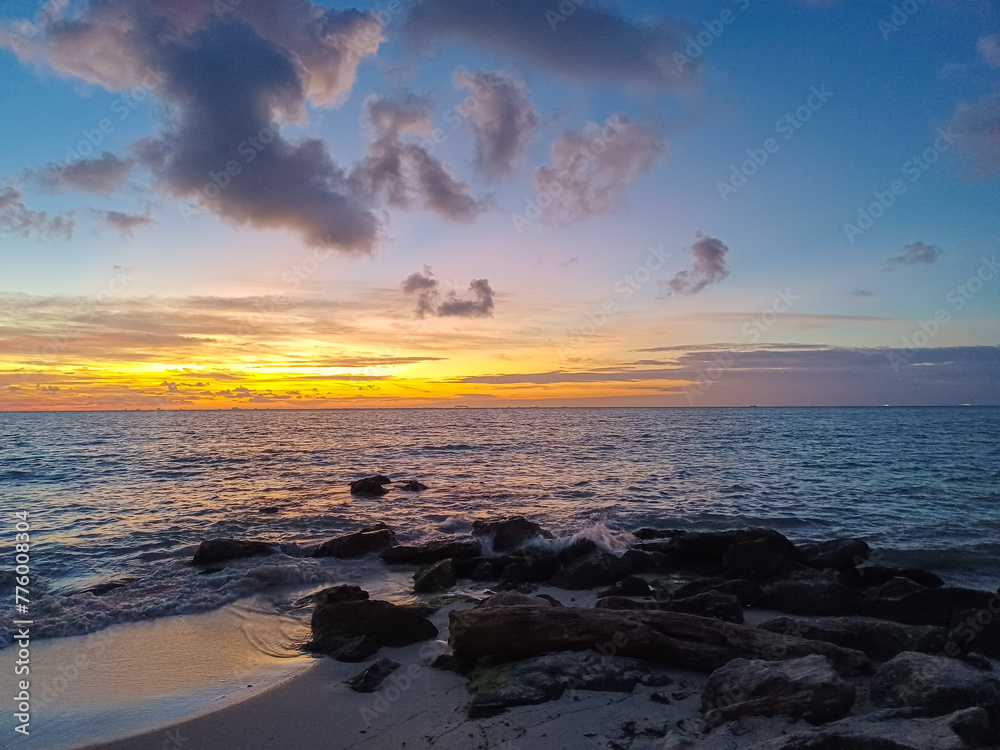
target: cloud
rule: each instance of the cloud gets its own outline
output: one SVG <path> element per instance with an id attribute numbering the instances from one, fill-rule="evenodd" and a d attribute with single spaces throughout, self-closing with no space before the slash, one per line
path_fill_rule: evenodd
<path id="1" fill-rule="evenodd" d="M 977 49 L 981 57 L 985 63 L 994 67 L 1000 67 L 1000 33 L 982 37 L 977 42 Z"/>
<path id="2" fill-rule="evenodd" d="M 957 105 L 949 126 L 958 137 L 958 146 L 972 161 L 979 176 L 986 177 L 1000 170 L 1000 93 L 993 93 L 975 101 L 962 101 Z"/>
<path id="3" fill-rule="evenodd" d="M 666 153 L 665 139 L 659 129 L 649 124 L 633 123 L 625 115 L 617 114 L 609 119 L 609 125 L 606 129 L 591 121 L 578 131 L 569 131 L 560 136 L 551 147 L 552 165 L 537 168 L 534 173 L 534 182 L 539 195 L 547 195 L 551 200 L 543 215 L 548 222 L 560 225 L 567 225 L 616 210 L 624 203 L 628 187 L 639 177 L 648 172 L 652 165 Z"/>
<path id="4" fill-rule="evenodd" d="M 24 204 L 21 192 L 12 186 L 5 186 L 0 191 L 0 233 L 15 238 L 41 238 L 68 239 L 72 236 L 75 226 L 75 217 L 72 211 L 62 212 L 50 217 L 47 212 L 31 210 Z"/>
<path id="5" fill-rule="evenodd" d="M 51 163 L 37 170 L 26 170 L 24 174 L 26 178 L 35 180 L 45 191 L 58 192 L 69 190 L 107 194 L 121 189 L 126 185 L 134 165 L 132 159 L 123 159 L 106 151 L 101 157 L 64 163 Z"/>
<path id="6" fill-rule="evenodd" d="M 726 260 L 729 249 L 721 240 L 699 233 L 690 249 L 694 258 L 692 266 L 688 269 L 680 271 L 666 283 L 668 296 L 672 294 L 691 295 L 698 293 L 710 284 L 718 283 L 728 276 L 730 272 Z"/>
<path id="7" fill-rule="evenodd" d="M 351 173 L 350 182 L 353 189 L 374 201 L 383 200 L 392 206 L 403 208 L 425 208 L 451 221 L 470 221 L 485 209 L 485 205 L 470 195 L 468 185 L 457 180 L 446 166 L 423 145 L 402 140 L 403 136 L 430 136 L 432 130 L 429 99 L 411 94 L 407 94 L 394 98 L 371 95 L 366 99 L 364 117 L 366 128 L 374 138 L 365 156 Z"/>
<path id="8" fill-rule="evenodd" d="M 150 0 L 92 0 L 71 18 L 60 12 L 46 14 L 38 33 L 28 38 L 7 24 L 0 33 L 0 46 L 12 49 L 22 61 L 46 64 L 58 72 L 118 91 L 142 85 L 151 87 L 165 105 L 163 135 L 137 144 L 135 155 L 153 172 L 160 187 L 176 197 L 189 199 L 234 223 L 264 228 L 281 228 L 298 232 L 307 243 L 355 253 L 372 252 L 381 230 L 371 207 L 351 196 L 344 171 L 332 160 L 322 140 L 289 141 L 280 134 L 283 123 L 304 121 L 306 101 L 322 107 L 341 102 L 352 88 L 359 60 L 375 53 L 382 39 L 381 22 L 374 12 L 327 10 L 306 0 L 246 1 L 225 6 L 192 0 L 166 3 Z"/>
<path id="9" fill-rule="evenodd" d="M 852 290 L 851 295 L 854 297 L 863 298 L 875 296 L 874 292 L 867 289 L 859 288 Z"/>
<path id="10" fill-rule="evenodd" d="M 109 227 L 113 228 L 126 238 L 132 238 L 134 229 L 152 225 L 155 222 L 147 215 L 130 214 L 117 211 L 94 211 L 93 213 Z"/>
<path id="11" fill-rule="evenodd" d="M 511 174 L 523 157 L 538 126 L 538 119 L 523 82 L 511 75 L 503 72 L 475 73 L 459 68 L 453 75 L 452 82 L 455 88 L 467 88 L 471 93 L 459 107 L 472 133 L 476 151 L 476 165 L 486 176 L 495 179 Z"/>
<path id="12" fill-rule="evenodd" d="M 401 284 L 402 292 L 417 297 L 416 316 L 423 318 L 429 315 L 440 317 L 491 317 L 495 307 L 493 290 L 486 279 L 476 279 L 470 282 L 469 289 L 473 299 L 461 299 L 455 290 L 450 290 L 444 299 L 440 301 L 440 284 L 429 267 L 425 266 L 422 272 L 411 273 Z"/>
<path id="13" fill-rule="evenodd" d="M 541 5 L 534 0 L 424 0 L 414 6 L 402 25 L 404 37 L 419 48 L 427 48 L 439 42 L 460 42 L 478 49 L 486 49 L 519 59 L 561 76 L 590 83 L 598 82 L 644 92 L 689 90 L 696 84 L 699 61 L 678 62 L 675 55 L 683 55 L 688 26 L 680 20 L 658 17 L 639 23 L 610 8 L 598 8 L 576 2 L 563 4 L 572 8 L 572 13 L 562 15 L 557 4 Z"/>
<path id="14" fill-rule="evenodd" d="M 943 255 L 940 247 L 921 242 L 913 242 L 905 246 L 902 254 L 890 258 L 885 261 L 884 270 L 889 271 L 903 266 L 935 263 Z"/>

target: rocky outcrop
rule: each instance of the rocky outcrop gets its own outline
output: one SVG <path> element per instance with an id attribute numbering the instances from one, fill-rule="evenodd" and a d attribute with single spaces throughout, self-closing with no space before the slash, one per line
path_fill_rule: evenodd
<path id="1" fill-rule="evenodd" d="M 379 685 L 394 671 L 399 668 L 400 664 L 385 657 L 380 657 L 363 671 L 351 677 L 344 682 L 355 692 L 364 693 L 371 693 L 378 689 Z"/>
<path id="2" fill-rule="evenodd" d="M 848 675 L 866 673 L 871 669 L 869 659 L 862 653 L 841 648 L 832 644 L 777 635 L 766 631 L 688 614 L 658 611 L 629 611 L 559 607 L 512 606 L 485 610 L 479 609 L 452 611 L 450 642 L 456 654 L 469 658 L 495 656 L 507 659 L 521 659 L 557 651 L 579 651 L 612 644 L 618 655 L 642 658 L 700 671 L 713 671 L 736 658 L 768 659 L 777 654 L 790 659 L 817 653 L 827 656 L 841 674 Z"/>
<path id="3" fill-rule="evenodd" d="M 467 687 L 473 698 L 468 710 L 470 718 L 492 717 L 512 706 L 536 704 L 559 698 L 566 689 L 626 692 L 631 692 L 637 684 L 659 686 L 670 684 L 672 680 L 664 671 L 647 662 L 626 658 L 608 658 L 592 652 L 566 652 L 552 654 L 475 670 Z"/>
<path id="4" fill-rule="evenodd" d="M 451 537 L 432 541 L 427 543 L 415 545 L 399 545 L 391 547 L 383 551 L 380 556 L 386 563 L 395 564 L 405 564 L 428 565 L 449 558 L 456 560 L 477 557 L 481 555 L 481 549 L 478 542 L 457 537 Z"/>
<path id="5" fill-rule="evenodd" d="M 378 496 L 386 494 L 387 490 L 383 485 L 391 483 L 390 479 L 381 475 L 368 477 L 353 481 L 349 485 L 350 493 L 355 495 L 372 496 Z"/>
<path id="6" fill-rule="evenodd" d="M 563 568 L 550 579 L 550 585 L 567 590 L 580 590 L 609 585 L 621 578 L 626 574 L 619 558 L 609 553 L 601 553 L 579 559 Z"/>
<path id="7" fill-rule="evenodd" d="M 707 681 L 702 697 L 705 725 L 708 729 L 728 721 L 749 716 L 785 716 L 804 719 L 814 723 L 823 723 L 844 717 L 850 710 L 856 698 L 856 687 L 838 675 L 826 657 L 811 655 L 797 659 L 784 661 L 770 661 L 737 659 L 712 673 Z"/>
<path id="8" fill-rule="evenodd" d="M 842 584 L 803 580 L 788 580 L 774 583 L 764 587 L 763 594 L 758 603 L 762 607 L 792 614 L 814 616 L 841 616 L 854 614 L 858 612 L 859 595 L 857 591 Z"/>
<path id="9" fill-rule="evenodd" d="M 436 637 L 439 631 L 427 618 L 427 610 L 397 606 L 381 600 L 360 600 L 356 601 L 341 601 L 317 606 L 312 615 L 311 624 L 313 639 L 310 644 L 335 643 L 337 638 L 354 638 L 365 636 L 380 646 L 399 647 Z"/>
<path id="10" fill-rule="evenodd" d="M 414 591 L 418 593 L 430 593 L 448 590 L 455 584 L 455 573 L 452 559 L 445 559 L 420 570 L 413 576 L 414 584 Z"/>
<path id="11" fill-rule="evenodd" d="M 274 553 L 273 547 L 269 544 L 262 542 L 233 539 L 215 539 L 202 541 L 194 555 L 192 563 L 196 565 L 208 565 L 236 559 L 270 555 Z"/>
<path id="12" fill-rule="evenodd" d="M 344 559 L 359 557 L 367 554 L 384 550 L 395 544 L 396 536 L 394 532 L 382 523 L 380 528 L 374 527 L 358 532 L 335 537 L 320 545 L 314 553 L 313 557 L 332 557 Z"/>
<path id="13" fill-rule="evenodd" d="M 496 552 L 506 552 L 519 548 L 528 541 L 538 537 L 553 539 L 552 534 L 545 530 L 539 525 L 521 516 L 516 516 L 495 521 L 489 521 L 477 520 L 472 523 L 472 532 L 474 536 L 492 539 L 492 549 Z"/>
<path id="14" fill-rule="evenodd" d="M 841 571 L 855 568 L 867 561 L 873 551 L 864 539 L 856 538 L 843 538 L 819 543 L 800 545 L 799 550 L 802 562 L 812 567 L 824 569 L 833 569 Z"/>
<path id="15" fill-rule="evenodd" d="M 759 628 L 775 633 L 828 642 L 847 648 L 865 652 L 873 661 L 886 661 L 905 651 L 940 652 L 943 648 L 947 635 L 947 630 L 930 626 L 914 626 L 863 617 L 832 617 L 828 618 L 779 618 L 759 624 Z"/>

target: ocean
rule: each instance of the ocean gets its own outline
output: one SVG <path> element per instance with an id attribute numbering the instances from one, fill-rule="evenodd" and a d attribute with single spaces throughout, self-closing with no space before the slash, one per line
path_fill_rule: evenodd
<path id="1" fill-rule="evenodd" d="M 263 597 L 280 617 L 294 605 L 282 592 L 380 576 L 379 560 L 344 561 L 303 557 L 303 548 L 375 521 L 385 521 L 407 542 L 469 531 L 471 520 L 523 513 L 565 539 L 588 535 L 610 550 L 625 549 L 629 531 L 642 526 L 693 529 L 768 526 L 798 542 L 848 536 L 866 536 L 883 564 L 926 567 L 957 584 L 995 589 L 1000 581 L 1000 408 L 508 409 L 34 413 L 0 413 L 0 585 L 13 587 L 13 513 L 27 511 L 32 525 L 32 612 L 36 639 L 88 633 L 116 624 L 212 610 L 248 597 Z M 188 564 L 198 542 L 215 536 L 259 539 L 282 544 L 282 554 L 230 563 L 223 571 L 204 576 Z M 422 494 L 394 490 L 379 499 L 350 496 L 347 482 L 376 472 L 429 485 Z M 10 614 L 0 613 L 0 640 L 9 636 Z M 88 589 L 108 582 L 120 585 L 97 596 Z"/>

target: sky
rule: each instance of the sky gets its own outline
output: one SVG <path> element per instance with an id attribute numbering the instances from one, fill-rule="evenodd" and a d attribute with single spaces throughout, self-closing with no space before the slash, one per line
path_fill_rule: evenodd
<path id="1" fill-rule="evenodd" d="M 44 410 L 512 406 L 977 405 L 1000 403 L 1000 3 L 990 0 L 676 0 L 392 0 L 349 4 L 295 0 L 7 0 L 0 10 L 0 410 Z"/>

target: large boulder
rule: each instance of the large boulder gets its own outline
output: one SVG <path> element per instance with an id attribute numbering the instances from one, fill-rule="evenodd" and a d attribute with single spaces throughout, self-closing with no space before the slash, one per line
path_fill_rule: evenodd
<path id="1" fill-rule="evenodd" d="M 379 496 L 388 493 L 383 485 L 392 482 L 388 478 L 381 475 L 368 477 L 353 481 L 349 485 L 350 493 L 355 495 L 370 496 Z"/>
<path id="2" fill-rule="evenodd" d="M 792 618 L 783 617 L 761 623 L 758 627 L 770 632 L 828 642 L 847 648 L 862 651 L 875 661 L 886 661 L 905 651 L 941 652 L 947 636 L 947 630 L 930 626 L 913 626 L 870 618 L 856 617 Z"/>
<path id="3" fill-rule="evenodd" d="M 798 552 L 794 545 L 778 531 L 768 535 L 731 545 L 722 556 L 723 575 L 732 578 L 749 579 L 762 582 L 784 578 L 795 568 Z"/>
<path id="4" fill-rule="evenodd" d="M 300 604 L 311 603 L 315 605 L 330 604 L 342 601 L 355 601 L 366 600 L 370 598 L 369 593 L 363 589 L 353 585 L 342 584 L 323 589 L 300 600 L 295 604 Z"/>
<path id="5" fill-rule="evenodd" d="M 671 592 L 674 598 L 684 598 L 711 591 L 736 596 L 741 606 L 746 607 L 751 606 L 761 597 L 763 590 L 759 584 L 753 581 L 741 579 L 703 578 L 690 582 Z"/>
<path id="6" fill-rule="evenodd" d="M 872 679 L 870 690 L 871 700 L 877 705 L 887 707 L 917 707 L 932 715 L 941 715 L 976 706 L 985 709 L 995 727 L 1000 729 L 1000 677 L 991 672 L 983 671 L 951 658 L 914 652 L 903 652 L 879 667 Z"/>
<path id="7" fill-rule="evenodd" d="M 619 558 L 609 553 L 601 553 L 579 559 L 564 568 L 553 576 L 549 582 L 552 586 L 568 590 L 582 590 L 611 584 L 627 574 Z"/>
<path id="8" fill-rule="evenodd" d="M 475 537 L 483 537 L 491 539 L 493 552 L 505 552 L 520 548 L 525 542 L 538 537 L 553 539 L 552 534 L 545 530 L 539 525 L 519 515 L 495 521 L 476 520 L 472 523 L 472 532 Z"/>
<path id="9" fill-rule="evenodd" d="M 205 540 L 201 542 L 193 557 L 193 565 L 209 565 L 236 559 L 270 555 L 274 553 L 273 547 L 265 542 L 242 540 L 229 538 Z"/>
<path id="10" fill-rule="evenodd" d="M 445 591 L 454 586 L 456 578 L 452 559 L 444 559 L 420 570 L 413 575 L 414 585 L 414 591 L 418 593 L 431 593 Z"/>
<path id="11" fill-rule="evenodd" d="M 857 591 L 841 584 L 802 580 L 788 580 L 774 583 L 764 587 L 763 594 L 758 603 L 762 607 L 791 614 L 817 616 L 841 616 L 855 614 L 858 610 L 859 595 Z"/>
<path id="12" fill-rule="evenodd" d="M 711 728 L 728 721 L 749 716 L 786 716 L 805 719 L 813 723 L 823 723 L 845 717 L 853 705 L 856 697 L 856 687 L 838 675 L 827 658 L 816 654 L 785 661 L 772 661 L 737 659 L 712 673 L 708 679 L 702 697 L 706 728 Z"/>
<path id="13" fill-rule="evenodd" d="M 479 543 L 475 541 L 457 537 L 450 537 L 436 540 L 422 544 L 412 545 L 399 545 L 383 550 L 380 556 L 388 564 L 406 564 L 427 565 L 449 558 L 455 560 L 472 558 L 480 556 L 482 552 Z"/>
<path id="14" fill-rule="evenodd" d="M 356 601 L 342 601 L 317 606 L 312 615 L 311 625 L 314 642 L 331 637 L 351 637 L 366 636 L 381 646 L 399 647 L 436 637 L 439 631 L 427 618 L 427 610 L 397 606 L 381 600 L 360 600 Z"/>
<path id="15" fill-rule="evenodd" d="M 624 570 L 629 574 L 648 573 L 646 574 L 667 573 L 677 568 L 677 564 L 673 558 L 664 553 L 647 551 L 636 549 L 628 549 L 620 559 Z"/>
<path id="16" fill-rule="evenodd" d="M 834 569 L 840 571 L 855 568 L 868 560 L 872 552 L 871 548 L 864 539 L 856 538 L 844 538 L 818 543 L 800 545 L 799 550 L 802 562 L 812 567 L 824 569 Z"/>
<path id="17" fill-rule="evenodd" d="M 396 541 L 395 533 L 383 524 L 383 528 L 374 528 L 336 537 L 320 545 L 314 553 L 314 557 L 332 557 L 344 559 L 357 557 L 374 552 L 379 552 L 392 546 Z"/>

